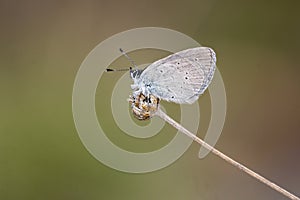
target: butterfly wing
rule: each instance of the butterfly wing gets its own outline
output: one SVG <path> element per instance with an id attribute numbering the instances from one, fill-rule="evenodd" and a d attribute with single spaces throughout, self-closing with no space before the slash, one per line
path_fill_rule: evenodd
<path id="1" fill-rule="evenodd" d="M 152 94 L 157 97 L 167 101 L 178 103 L 192 103 L 198 99 L 199 95 L 203 93 L 211 82 L 216 66 L 216 59 L 215 52 L 211 48 L 205 47 L 198 47 L 195 48 L 184 50 L 157 61 L 148 66 L 142 73 L 139 79 L 138 87 L 144 87 L 147 92 Z"/>

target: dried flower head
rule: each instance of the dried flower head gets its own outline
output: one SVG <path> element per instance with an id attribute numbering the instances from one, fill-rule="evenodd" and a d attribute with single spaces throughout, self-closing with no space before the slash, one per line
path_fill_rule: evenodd
<path id="1" fill-rule="evenodd" d="M 155 96 L 150 94 L 149 97 L 146 96 L 141 93 L 135 97 L 131 96 L 129 97 L 129 101 L 131 104 L 133 114 L 137 119 L 141 120 L 145 120 L 149 119 L 154 115 L 158 108 L 159 104 L 159 98 L 155 97 Z"/>

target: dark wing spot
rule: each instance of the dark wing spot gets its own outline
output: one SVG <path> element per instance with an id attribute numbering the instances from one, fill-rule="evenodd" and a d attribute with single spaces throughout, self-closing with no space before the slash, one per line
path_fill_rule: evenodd
<path id="1" fill-rule="evenodd" d="M 189 77 L 185 77 L 186 81 L 188 78 Z"/>
<path id="2" fill-rule="evenodd" d="M 147 84 L 145 86 L 149 88 L 151 87 L 151 83 Z"/>
<path id="3" fill-rule="evenodd" d="M 163 70 L 160 70 L 160 73 L 163 73 Z"/>

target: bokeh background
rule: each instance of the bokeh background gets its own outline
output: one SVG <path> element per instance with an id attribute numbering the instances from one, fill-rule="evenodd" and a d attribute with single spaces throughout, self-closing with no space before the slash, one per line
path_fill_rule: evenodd
<path id="1" fill-rule="evenodd" d="M 286 199 L 286 198 L 216 157 L 212 154 L 201 160 L 197 158 L 199 146 L 194 143 L 181 158 L 171 165 L 161 170 L 145 174 L 130 174 L 117 171 L 102 164 L 91 156 L 81 142 L 75 128 L 72 116 L 72 89 L 77 70 L 86 56 L 97 44 L 116 33 L 138 27 L 153 26 L 174 29 L 190 36 L 203 45 L 213 47 L 217 53 L 218 65 L 226 87 L 228 106 L 226 122 L 221 136 L 216 147 L 232 157 L 300 196 L 300 77 L 299 59 L 300 33 L 300 2 L 295 0 L 279 1 L 198 0 L 172 1 L 132 1 L 39 1 L 35 0 L 21 1 L 0 1 L 0 92 L 0 199 L 6 200 L 21 199 L 166 199 Z M 101 99 L 110 99 L 112 86 L 121 74 L 106 74 L 101 81 L 108 87 L 100 86 L 96 96 L 98 115 L 108 116 L 105 124 L 109 139 L 123 148 L 132 151 L 147 151 L 159 148 L 173 138 L 174 128 L 166 126 L 165 131 L 154 137 L 146 140 L 131 138 L 120 131 L 111 117 L 111 112 Z M 130 53 L 137 63 L 150 62 L 165 55 L 165 52 L 147 50 Z M 199 137 L 204 137 L 209 118 L 209 96 L 207 92 L 199 101 L 201 108 L 201 116 L 204 121 L 198 132 Z M 176 105 L 165 104 L 173 118 L 178 119 L 180 114 Z M 128 64 L 125 58 L 115 63 L 118 68 Z"/>

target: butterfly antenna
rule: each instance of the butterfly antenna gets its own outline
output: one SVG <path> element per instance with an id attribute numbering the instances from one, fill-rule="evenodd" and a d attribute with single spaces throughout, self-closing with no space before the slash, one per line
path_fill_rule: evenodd
<path id="1" fill-rule="evenodd" d="M 130 61 L 133 66 L 133 68 L 131 66 L 128 70 L 128 68 L 123 69 L 119 69 L 107 68 L 106 70 L 107 72 L 120 71 L 132 71 L 132 69 L 137 67 L 136 66 L 136 65 L 133 59 L 132 59 L 126 54 L 127 53 L 122 50 L 124 49 L 119 48 L 121 49 L 119 49 L 122 54 Z"/>
<path id="2" fill-rule="evenodd" d="M 129 68 L 119 69 L 107 68 L 106 71 L 109 72 L 122 71 L 129 71 L 131 67 Z"/>
<path id="3" fill-rule="evenodd" d="M 126 53 L 127 52 L 122 51 L 124 50 L 120 48 L 121 49 L 119 49 L 122 54 L 130 61 L 133 66 L 133 68 L 137 68 L 135 63 L 134 60 L 129 57 Z"/>

